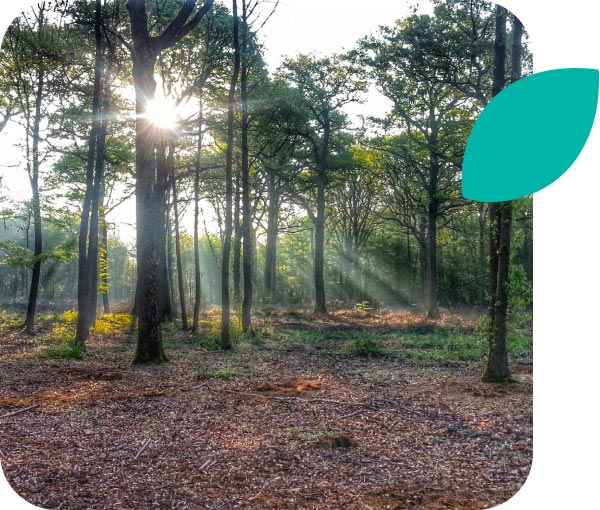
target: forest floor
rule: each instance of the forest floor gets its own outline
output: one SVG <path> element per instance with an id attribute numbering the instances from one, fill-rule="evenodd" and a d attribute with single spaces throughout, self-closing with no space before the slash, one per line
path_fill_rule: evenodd
<path id="1" fill-rule="evenodd" d="M 434 323 L 409 312 L 335 312 L 327 318 L 316 318 L 307 313 L 270 310 L 258 317 L 258 334 L 250 340 L 240 340 L 232 353 L 213 350 L 216 317 L 204 319 L 200 340 L 169 325 L 165 329 L 165 347 L 171 362 L 158 366 L 131 366 L 135 345 L 120 316 L 108 317 L 91 337 L 85 358 L 80 359 L 63 345 L 74 320 L 66 314 L 44 320 L 37 337 L 27 337 L 11 327 L 6 316 L 0 334 L 0 462 L 10 485 L 28 502 L 48 509 L 220 509 L 292 510 L 487 509 L 512 498 L 527 478 L 532 456 L 532 350 L 529 332 L 516 331 L 511 338 L 511 369 L 516 381 L 506 385 L 481 384 L 483 341 L 475 334 L 475 315 L 446 315 Z"/>

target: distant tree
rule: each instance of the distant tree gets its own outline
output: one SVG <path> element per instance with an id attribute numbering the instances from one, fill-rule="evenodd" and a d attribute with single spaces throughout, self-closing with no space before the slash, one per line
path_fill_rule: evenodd
<path id="1" fill-rule="evenodd" d="M 294 60 L 285 61 L 279 73 L 295 92 L 291 106 L 295 113 L 287 127 L 288 131 L 304 141 L 316 190 L 314 206 L 297 195 L 314 225 L 315 235 L 314 257 L 315 313 L 327 314 L 324 273 L 324 255 L 326 212 L 326 190 L 332 179 L 331 170 L 335 136 L 347 126 L 347 120 L 342 110 L 343 106 L 360 100 L 361 94 L 366 91 L 366 85 L 358 68 L 353 66 L 341 56 L 318 58 L 308 55 L 300 55 Z"/>
<path id="2" fill-rule="evenodd" d="M 475 115 L 473 107 L 465 97 L 443 81 L 430 78 L 436 73 L 437 60 L 428 58 L 431 47 L 422 45 L 422 38 L 428 41 L 436 39 L 432 34 L 439 28 L 434 17 L 423 15 L 414 15 L 393 27 L 382 27 L 378 36 L 362 40 L 357 59 L 369 67 L 369 71 L 380 91 L 393 102 L 393 112 L 381 123 L 385 129 L 397 134 L 396 138 L 387 136 L 379 147 L 395 157 L 398 167 L 392 169 L 393 187 L 402 190 L 413 205 L 419 208 L 426 230 L 419 229 L 418 238 L 424 249 L 425 277 L 425 305 L 428 318 L 438 318 L 438 224 L 441 217 L 450 209 L 461 205 L 458 174 L 467 137 Z M 404 177 L 397 180 L 399 171 Z M 412 183 L 409 191 L 408 183 Z"/>
<path id="3" fill-rule="evenodd" d="M 64 38 L 59 35 L 63 27 L 62 21 L 57 24 L 51 19 L 53 10 L 60 14 L 64 8 L 62 2 L 52 7 L 46 2 L 42 2 L 13 22 L 6 34 L 3 46 L 2 65 L 0 76 L 4 80 L 2 88 L 10 90 L 9 95 L 3 101 L 5 110 L 2 122 L 2 128 L 12 118 L 19 118 L 23 120 L 26 150 L 25 163 L 32 193 L 31 206 L 33 220 L 34 240 L 33 259 L 27 310 L 24 326 L 25 331 L 29 334 L 35 334 L 35 320 L 43 255 L 43 241 L 40 178 L 41 165 L 44 159 L 43 142 L 44 119 L 48 118 L 52 95 L 60 93 L 64 85 L 62 72 L 66 64 Z M 58 19 L 63 20 L 59 14 Z"/>

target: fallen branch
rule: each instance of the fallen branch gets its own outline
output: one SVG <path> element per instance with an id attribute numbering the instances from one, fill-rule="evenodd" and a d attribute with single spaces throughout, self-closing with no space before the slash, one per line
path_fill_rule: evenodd
<path id="1" fill-rule="evenodd" d="M 378 409 L 368 402 L 348 402 L 329 399 L 317 398 L 311 399 L 307 399 L 291 396 L 287 397 L 273 396 L 249 392 L 242 392 L 234 390 L 222 389 L 215 389 L 214 391 L 222 392 L 240 395 L 256 397 L 273 400 L 287 402 L 321 403 L 338 405 L 366 407 L 372 409 Z"/>
<path id="2" fill-rule="evenodd" d="M 39 407 L 39 405 L 33 405 L 23 408 L 19 409 L 19 410 L 2 415 L 0 418 L 1 419 L 7 418 L 24 412 L 34 409 Z"/>
<path id="3" fill-rule="evenodd" d="M 150 443 L 150 439 L 146 439 L 143 444 L 142 446 L 133 459 L 134 461 L 146 450 Z"/>

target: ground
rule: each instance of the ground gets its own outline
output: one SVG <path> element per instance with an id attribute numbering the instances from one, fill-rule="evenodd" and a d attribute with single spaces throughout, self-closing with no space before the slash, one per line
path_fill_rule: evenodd
<path id="1" fill-rule="evenodd" d="M 98 327 L 89 342 L 86 356 L 79 360 L 63 348 L 48 349 L 48 343 L 59 343 L 69 332 L 73 317 L 56 317 L 41 326 L 40 336 L 31 339 L 6 326 L 0 333 L 0 458 L 5 475 L 14 489 L 29 502 L 47 509 L 272 509 L 285 510 L 484 509 L 504 502 L 516 493 L 527 478 L 532 456 L 532 372 L 530 339 L 511 341 L 511 368 L 516 382 L 505 385 L 481 384 L 483 344 L 474 331 L 475 317 L 445 315 L 439 322 L 429 322 L 409 312 L 338 312 L 327 318 L 266 310 L 258 319 L 258 335 L 239 343 L 232 354 L 211 350 L 214 325 L 210 317 L 203 322 L 203 337 L 199 340 L 167 326 L 166 350 L 171 362 L 158 366 L 131 366 L 135 343 L 115 315 L 114 327 Z M 32 406 L 38 406 L 10 416 L 5 415 Z"/>

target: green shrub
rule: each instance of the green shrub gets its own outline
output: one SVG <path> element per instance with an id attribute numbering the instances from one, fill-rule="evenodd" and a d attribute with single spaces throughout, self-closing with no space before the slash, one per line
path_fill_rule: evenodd
<path id="1" fill-rule="evenodd" d="M 384 355 L 380 340 L 367 333 L 362 333 L 350 343 L 348 349 L 351 354 L 356 356 L 368 358 L 373 358 L 380 357 Z"/>

